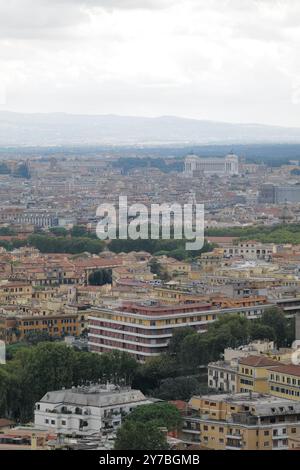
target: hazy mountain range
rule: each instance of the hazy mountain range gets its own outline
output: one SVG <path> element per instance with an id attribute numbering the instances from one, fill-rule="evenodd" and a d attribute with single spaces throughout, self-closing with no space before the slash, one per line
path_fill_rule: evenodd
<path id="1" fill-rule="evenodd" d="M 55 145 L 118 144 L 184 144 L 197 143 L 201 144 L 216 143 L 220 144 L 233 143 L 300 143 L 300 128 L 288 128 L 256 124 L 235 124 L 183 118 L 167 116 L 152 118 L 109 115 L 74 115 L 61 113 L 41 114 L 23 114 L 4 111 L 0 111 L 0 146 L 50 146 Z"/>

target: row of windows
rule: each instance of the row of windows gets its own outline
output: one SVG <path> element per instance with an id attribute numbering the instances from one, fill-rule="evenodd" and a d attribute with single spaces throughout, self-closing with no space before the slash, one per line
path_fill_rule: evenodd
<path id="1" fill-rule="evenodd" d="M 209 374 L 211 376 L 215 375 L 215 378 L 219 378 L 218 377 L 222 379 L 225 377 L 228 381 L 229 377 L 233 382 L 235 379 L 235 374 L 231 374 L 217 371 L 218 370 L 209 369 L 208 375 Z"/>
<path id="2" fill-rule="evenodd" d="M 243 374 L 248 375 L 253 375 L 253 369 L 250 369 L 242 367 L 241 370 Z"/>
<path id="3" fill-rule="evenodd" d="M 285 383 L 293 385 L 297 385 L 300 386 L 300 379 L 291 378 L 291 377 L 283 375 L 271 374 L 270 375 L 270 379 L 277 382 Z"/>
<path id="4" fill-rule="evenodd" d="M 300 395 L 300 391 L 293 390 L 280 387 L 270 386 L 271 390 L 273 391 L 287 395 L 299 397 Z"/>
<path id="5" fill-rule="evenodd" d="M 42 331 L 49 332 L 49 329 L 47 328 L 27 328 L 25 329 L 24 330 L 24 334 L 28 334 L 29 333 Z M 77 327 L 76 326 L 72 327 L 71 326 L 66 328 L 61 328 L 61 330 L 58 328 L 56 327 L 51 330 L 55 333 L 60 331 L 64 332 L 65 331 L 71 332 L 72 331 L 77 331 Z"/>
<path id="6" fill-rule="evenodd" d="M 217 314 L 211 314 L 195 316 L 187 317 L 162 320 L 154 321 L 156 320 L 148 320 L 150 321 L 135 318 L 131 317 L 126 317 L 115 315 L 108 314 L 101 311 L 101 317 L 99 316 L 102 320 L 106 319 L 109 320 L 113 319 L 114 321 L 127 323 L 140 324 L 145 324 L 149 323 L 151 327 L 154 326 L 164 324 L 174 324 L 199 322 L 208 321 L 213 321 L 217 319 Z M 238 315 L 251 316 L 256 315 L 254 316 L 262 314 L 262 309 L 254 309 L 249 311 L 243 311 L 237 312 Z M 90 324 L 97 325 L 97 320 L 90 320 Z"/>
<path id="7" fill-rule="evenodd" d="M 240 381 L 240 383 L 246 385 L 253 386 L 253 381 L 251 380 L 241 378 Z"/>
<path id="8" fill-rule="evenodd" d="M 39 321 L 41 320 L 35 320 L 25 321 L 23 322 L 23 326 L 30 326 L 42 324 L 45 325 L 57 324 L 59 320 L 55 319 L 48 319 L 50 320 L 45 320 Z M 65 324 L 72 323 L 76 323 L 76 319 L 75 318 L 73 319 L 60 319 L 61 323 Z"/>
<path id="9" fill-rule="evenodd" d="M 45 420 L 45 424 L 57 425 L 56 424 L 56 420 L 49 420 L 47 417 Z M 61 423 L 61 425 L 65 426 L 67 424 L 66 421 L 67 420 L 62 420 Z"/>

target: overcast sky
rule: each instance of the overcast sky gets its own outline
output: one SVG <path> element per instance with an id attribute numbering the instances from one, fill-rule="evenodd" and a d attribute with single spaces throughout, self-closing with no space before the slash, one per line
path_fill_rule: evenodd
<path id="1" fill-rule="evenodd" d="M 257 122 L 300 127 L 300 0 L 8 0 L 0 0 L 0 109 L 27 112 L 63 112 L 154 116 L 169 115 L 236 122 Z"/>

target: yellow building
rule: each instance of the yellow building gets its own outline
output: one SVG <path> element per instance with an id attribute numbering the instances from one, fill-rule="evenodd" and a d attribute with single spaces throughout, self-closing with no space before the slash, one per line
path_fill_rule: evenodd
<path id="1" fill-rule="evenodd" d="M 79 315 L 75 314 L 66 314 L 64 313 L 59 315 L 35 316 L 15 316 L 15 328 L 18 333 L 18 339 L 22 340 L 27 334 L 40 332 L 47 333 L 52 337 L 62 337 L 70 335 L 77 336 L 81 333 L 81 325 Z"/>
<path id="2" fill-rule="evenodd" d="M 11 282 L 0 285 L 0 304 L 26 304 L 32 300 L 33 290 L 32 286 L 30 284 L 21 282 Z"/>
<path id="3" fill-rule="evenodd" d="M 292 364 L 286 365 L 281 364 L 277 367 L 272 367 L 267 370 L 268 374 L 269 388 L 270 393 L 275 396 L 288 399 L 300 401 L 300 366 Z"/>
<path id="4" fill-rule="evenodd" d="M 271 359 L 265 356 L 258 356 L 253 355 L 239 359 L 238 370 L 238 381 L 237 385 L 238 389 L 237 392 L 251 392 L 268 393 L 269 391 L 268 376 L 269 378 L 268 368 L 272 367 L 277 367 L 278 362 Z"/>
<path id="5" fill-rule="evenodd" d="M 285 400 L 268 395 L 243 393 L 234 395 L 230 394 L 195 396 L 189 401 L 190 411 L 184 418 L 182 437 L 187 443 L 197 444 L 202 448 L 217 450 L 283 450 L 289 448 L 289 438 L 296 439 L 300 437 L 300 403 L 296 401 Z"/>

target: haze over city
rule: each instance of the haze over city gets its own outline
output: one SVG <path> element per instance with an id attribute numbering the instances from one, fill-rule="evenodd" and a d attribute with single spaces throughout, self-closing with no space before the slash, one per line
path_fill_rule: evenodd
<path id="1" fill-rule="evenodd" d="M 300 128 L 300 69 L 298 20 L 300 13 L 300 3 L 296 0 L 115 0 L 22 0 L 22 7 L 18 0 L 12 0 L 0 4 L 0 109 L 24 113 L 43 112 L 63 112 L 79 114 L 110 114 L 154 117 L 168 115 L 206 120 L 240 123 L 260 123 Z"/>

